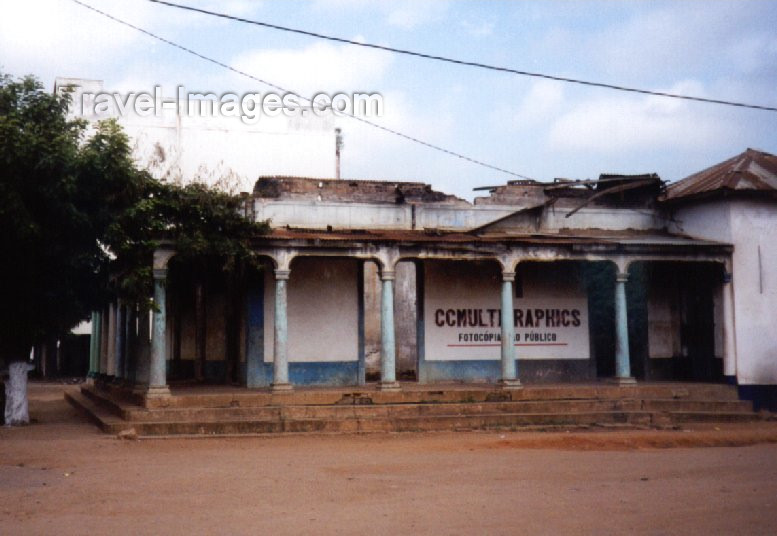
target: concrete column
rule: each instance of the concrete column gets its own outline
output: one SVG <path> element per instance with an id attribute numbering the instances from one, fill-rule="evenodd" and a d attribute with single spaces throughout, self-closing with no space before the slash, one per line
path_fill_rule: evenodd
<path id="1" fill-rule="evenodd" d="M 205 378 L 206 348 L 207 336 L 207 321 L 206 302 L 203 270 L 199 270 L 198 278 L 195 288 L 195 361 L 194 365 L 195 371 L 195 379 L 202 382 Z"/>
<path id="2" fill-rule="evenodd" d="M 502 371 L 501 384 L 504 389 L 516 389 L 521 388 L 521 384 L 517 377 L 516 369 L 515 332 L 514 317 L 513 294 L 513 284 L 515 277 L 515 272 L 503 271 L 502 275 L 503 279 L 501 297 L 501 369 Z"/>
<path id="3" fill-rule="evenodd" d="M 89 365 L 88 378 L 93 379 L 97 375 L 99 367 L 100 342 L 101 328 L 101 313 L 93 310 L 91 318 L 90 356 L 89 361 Z"/>
<path id="4" fill-rule="evenodd" d="M 98 352 L 98 377 L 102 380 L 104 380 L 107 373 L 108 332 L 108 325 L 109 309 L 106 305 L 101 312 L 100 333 L 99 342 L 100 344 Z"/>
<path id="5" fill-rule="evenodd" d="M 136 309 L 134 305 L 125 305 L 125 329 L 124 372 L 123 376 L 130 385 L 134 383 L 135 379 L 135 374 L 134 374 L 137 339 L 136 327 L 137 319 Z"/>
<path id="6" fill-rule="evenodd" d="M 724 375 L 732 377 L 736 376 L 737 372 L 736 338 L 735 331 L 734 298 L 733 281 L 732 274 L 726 271 L 724 274 L 723 285 L 723 298 L 722 302 L 723 312 L 723 338 L 724 342 L 723 371 Z"/>
<path id="7" fill-rule="evenodd" d="M 365 297 L 365 287 L 364 283 L 365 273 L 365 261 L 358 259 L 357 278 L 356 284 L 357 288 L 357 314 L 358 318 L 357 333 L 358 347 L 357 354 L 358 358 L 357 373 L 357 385 L 365 385 L 366 381 L 366 346 Z"/>
<path id="8" fill-rule="evenodd" d="M 125 333 L 126 325 L 124 304 L 117 300 L 115 318 L 115 326 L 114 352 L 115 370 L 114 375 L 116 379 L 124 378 L 125 341 Z"/>
<path id="9" fill-rule="evenodd" d="M 148 389 L 149 381 L 150 357 L 150 325 L 149 311 L 144 307 L 138 311 L 138 328 L 134 351 L 135 354 L 133 358 L 134 366 L 134 378 L 135 384 L 134 393 L 144 396 Z"/>
<path id="10" fill-rule="evenodd" d="M 107 376 L 112 377 L 115 375 L 116 368 L 115 363 L 115 352 L 116 348 L 115 344 L 116 330 L 116 308 L 115 303 L 111 303 L 108 307 L 108 322 L 106 368 L 104 372 Z"/>
<path id="11" fill-rule="evenodd" d="M 415 261 L 416 269 L 416 327 L 417 375 L 418 383 L 427 383 L 428 379 L 425 350 L 425 318 L 424 314 L 425 298 L 425 265 L 423 260 L 420 259 Z"/>
<path id="12" fill-rule="evenodd" d="M 149 375 L 148 388 L 146 392 L 146 397 L 160 397 L 169 396 L 170 392 L 166 382 L 167 339 L 166 328 L 166 299 L 165 282 L 167 274 L 167 269 L 158 269 L 153 270 L 154 286 L 154 302 L 155 310 L 153 314 L 152 336 Z"/>
<path id="13" fill-rule="evenodd" d="M 629 340 L 628 333 L 627 306 L 625 286 L 628 279 L 628 272 L 619 272 L 616 274 L 615 291 L 615 310 L 616 346 L 615 351 L 616 371 L 615 382 L 622 385 L 635 384 L 635 379 L 631 376 L 630 367 Z"/>
<path id="14" fill-rule="evenodd" d="M 290 269 L 275 269 L 275 301 L 274 326 L 273 381 L 270 388 L 274 392 L 290 392 L 293 388 L 289 382 L 287 346 L 287 327 L 288 323 L 287 312 L 287 285 L 290 275 Z"/>
<path id="15" fill-rule="evenodd" d="M 396 379 L 396 352 L 394 318 L 394 299 L 393 284 L 395 277 L 395 271 L 382 269 L 380 275 L 381 285 L 381 381 L 379 386 L 380 390 L 399 390 L 400 386 Z"/>

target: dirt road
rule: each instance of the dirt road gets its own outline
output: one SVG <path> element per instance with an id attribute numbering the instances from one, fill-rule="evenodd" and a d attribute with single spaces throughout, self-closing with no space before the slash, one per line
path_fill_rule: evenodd
<path id="1" fill-rule="evenodd" d="M 0 429 L 0 534 L 157 534 L 492 534 L 776 534 L 777 524 L 777 424 L 672 432 L 399 434 L 356 436 L 288 436 L 228 439 L 124 441 L 100 434 L 62 401 L 62 386 L 31 384 L 31 415 L 39 422 L 21 429 Z M 681 444 L 732 444 L 757 441 L 773 441 L 749 446 L 706 448 L 653 448 Z"/>

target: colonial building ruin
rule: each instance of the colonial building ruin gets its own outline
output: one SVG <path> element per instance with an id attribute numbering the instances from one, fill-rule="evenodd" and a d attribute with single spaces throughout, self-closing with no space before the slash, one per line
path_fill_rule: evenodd
<path id="1" fill-rule="evenodd" d="M 494 382 L 509 390 L 529 383 L 588 382 L 603 378 L 624 385 L 643 380 L 728 381 L 755 386 L 777 385 L 777 347 L 774 342 L 777 247 L 771 237 L 777 226 L 777 157 L 750 149 L 742 155 L 667 187 L 656 174 L 632 175 L 604 174 L 595 180 L 517 181 L 485 188 L 473 203 L 436 191 L 423 183 L 276 177 L 260 177 L 246 206 L 247 217 L 271 223 L 271 233 L 256 238 L 255 249 L 264 269 L 231 279 L 215 268 L 199 284 L 185 267 L 175 265 L 175 251 L 160 247 L 154 258 L 156 312 L 149 338 L 147 323 L 119 303 L 94 314 L 91 375 L 126 380 L 148 399 L 168 396 L 170 381 L 224 383 L 282 392 L 303 385 L 363 385 L 374 380 L 382 391 L 402 389 L 399 379 L 426 384 L 442 382 Z"/>

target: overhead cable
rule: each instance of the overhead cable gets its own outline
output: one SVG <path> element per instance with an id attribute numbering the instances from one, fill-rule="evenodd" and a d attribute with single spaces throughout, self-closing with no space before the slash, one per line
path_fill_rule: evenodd
<path id="1" fill-rule="evenodd" d="M 208 62 L 265 85 L 286 94 L 292 94 L 312 104 L 312 100 L 295 92 L 236 68 L 219 60 L 196 51 L 190 48 L 160 36 L 150 31 L 114 16 L 79 0 L 70 0 L 83 7 L 162 42 Z M 489 169 L 528 180 L 537 180 L 525 175 L 502 168 L 425 141 L 399 131 L 347 112 L 338 112 L 339 114 L 363 123 L 375 128 L 429 148 Z"/>
<path id="2" fill-rule="evenodd" d="M 283 26 L 193 7 L 164 0 L 147 0 L 153 3 L 234 21 L 307 36 L 340 43 L 438 61 L 464 66 L 472 67 L 508 73 L 523 76 L 626 92 L 713 104 L 767 111 L 777 112 L 777 107 L 673 93 L 661 91 L 643 89 L 619 85 L 527 71 L 473 61 L 469 61 L 370 43 L 362 42 L 300 29 Z"/>

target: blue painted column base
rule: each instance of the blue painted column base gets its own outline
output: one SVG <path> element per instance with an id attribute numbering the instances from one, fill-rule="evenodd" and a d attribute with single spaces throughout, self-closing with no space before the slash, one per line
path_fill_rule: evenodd
<path id="1" fill-rule="evenodd" d="M 98 311 L 93 311 L 91 317 L 90 355 L 89 356 L 89 370 L 87 374 L 87 378 L 93 380 L 97 375 L 99 359 L 100 343 L 101 315 Z"/>

